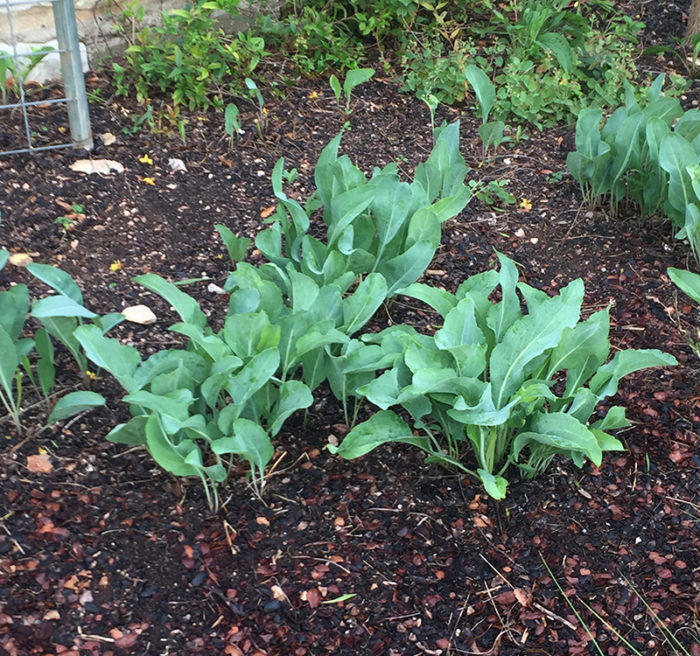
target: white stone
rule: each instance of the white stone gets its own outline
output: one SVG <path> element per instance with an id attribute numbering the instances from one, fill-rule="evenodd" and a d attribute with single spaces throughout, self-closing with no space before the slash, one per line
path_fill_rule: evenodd
<path id="1" fill-rule="evenodd" d="M 130 306 L 123 309 L 121 311 L 127 321 L 138 324 L 147 325 L 155 323 L 157 318 L 151 309 L 145 305 L 139 304 L 140 305 Z"/>
<path id="2" fill-rule="evenodd" d="M 5 54 L 17 55 L 21 76 L 24 82 L 35 82 L 41 84 L 62 79 L 59 53 L 57 51 L 58 43 L 55 39 L 43 43 L 37 42 L 20 42 L 16 44 L 16 51 L 12 49 L 12 45 L 4 41 L 0 41 L 0 53 Z M 40 62 L 30 69 L 31 64 L 27 55 L 33 55 L 43 48 L 50 48 L 51 50 Z M 83 72 L 87 72 L 89 68 L 87 51 L 84 45 L 80 43 L 80 52 Z M 9 70 L 7 74 L 8 78 L 11 74 Z"/>
<path id="3" fill-rule="evenodd" d="M 169 168 L 170 166 L 171 171 L 175 172 L 179 171 L 188 172 L 183 160 L 176 158 L 171 158 L 168 162 Z"/>

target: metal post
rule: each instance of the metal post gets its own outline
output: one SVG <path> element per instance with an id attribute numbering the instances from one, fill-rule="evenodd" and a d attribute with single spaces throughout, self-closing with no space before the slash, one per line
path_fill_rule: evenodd
<path id="1" fill-rule="evenodd" d="M 80 54 L 78 35 L 73 0 L 53 0 L 53 11 L 58 43 L 60 52 L 61 66 L 64 78 L 65 94 L 68 100 L 67 105 L 70 130 L 73 143 L 77 147 L 88 149 L 92 149 L 93 143 L 85 85 Z"/>

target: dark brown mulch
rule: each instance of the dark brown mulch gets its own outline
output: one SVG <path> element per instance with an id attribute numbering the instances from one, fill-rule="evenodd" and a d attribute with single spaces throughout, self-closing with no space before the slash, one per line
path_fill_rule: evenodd
<path id="1" fill-rule="evenodd" d="M 684 245 L 671 240 L 669 226 L 582 209 L 577 183 L 563 174 L 572 131 L 560 127 L 511 146 L 482 167 L 475 118 L 468 111 L 444 110 L 439 119 L 462 120 L 463 150 L 475 179 L 506 179 L 518 203 L 498 208 L 474 200 L 463 214 L 446 226 L 442 247 L 425 280 L 452 289 L 467 276 L 489 267 L 495 248 L 520 262 L 522 279 L 551 292 L 579 275 L 586 283 L 588 312 L 612 303 L 614 347 L 661 348 L 676 355 L 682 366 L 634 374 L 611 402 L 626 405 L 634 426 L 620 435 L 630 451 L 607 456 L 601 468 L 558 462 L 537 481 L 514 481 L 506 502 L 494 503 L 470 480 L 422 465 L 420 455 L 408 449 L 386 448 L 353 463 L 336 460 L 324 448 L 330 436 L 343 437 L 342 415 L 330 394 L 319 393 L 307 427 L 294 417 L 277 439 L 278 463 L 261 502 L 249 492 L 241 471 L 225 492 L 225 510 L 212 518 L 197 482 L 175 480 L 157 468 L 144 452 L 107 443 L 103 436 L 128 414 L 109 379 L 95 383 L 109 398 L 109 406 L 22 442 L 6 419 L 0 422 L 4 445 L 0 470 L 0 656 L 33 655 L 211 654 L 285 656 L 467 654 L 595 654 L 593 642 L 556 587 L 544 561 L 575 605 L 605 654 L 631 653 L 608 627 L 612 626 L 645 655 L 675 653 L 646 609 L 646 602 L 692 655 L 697 656 L 700 615 L 700 455 L 698 450 L 700 363 L 687 341 L 700 316 L 664 275 L 667 266 L 694 267 Z M 218 115 L 190 116 L 187 144 L 170 134 L 122 133 L 132 126 L 131 109 L 111 100 L 93 108 L 94 132 L 118 135 L 117 144 L 97 147 L 94 156 L 119 160 L 127 171 L 111 177 L 85 176 L 68 169 L 79 153 L 0 159 L 1 245 L 64 268 L 80 282 L 88 306 L 103 313 L 144 301 L 160 317 L 156 326 L 120 326 L 118 333 L 147 352 L 170 342 L 165 328 L 175 320 L 168 308 L 129 279 L 150 270 L 175 280 L 205 275 L 221 285 L 230 269 L 213 224 L 222 222 L 241 234 L 255 235 L 273 201 L 268 175 L 280 155 L 300 173 L 290 192 L 308 197 L 316 156 L 344 122 L 324 81 L 291 87 L 285 100 L 272 99 L 265 142 L 254 135 L 252 107 L 245 111 L 243 142 L 229 151 Z M 396 159 L 407 176 L 430 149 L 429 117 L 424 106 L 382 79 L 358 89 L 352 129 L 343 139 L 343 150 L 366 171 Z M 223 302 L 202 283 L 187 288 L 215 318 Z M 86 209 L 70 232 L 53 223 L 74 202 Z M 43 475 L 30 470 L 27 457 L 46 452 L 53 468 Z M 25 279 L 21 270 L 8 266 L 0 275 L 1 286 Z M 416 317 L 415 308 L 398 305 L 392 318 Z M 171 173 L 168 159 L 182 158 L 189 171 Z M 66 370 L 60 383 L 75 384 L 75 374 Z"/>

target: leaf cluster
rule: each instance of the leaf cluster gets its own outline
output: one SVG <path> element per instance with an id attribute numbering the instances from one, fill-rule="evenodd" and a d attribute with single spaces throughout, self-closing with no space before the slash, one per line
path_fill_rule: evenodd
<path id="1" fill-rule="evenodd" d="M 568 456 L 580 468 L 586 457 L 599 466 L 604 451 L 622 449 L 622 444 L 607 431 L 627 426 L 624 408 L 614 405 L 598 419 L 590 421 L 598 403 L 616 392 L 621 378 L 641 368 L 677 364 L 675 358 L 656 350 L 619 350 L 609 362 L 609 309 L 602 310 L 580 322 L 584 290 L 582 280 L 574 280 L 553 297 L 518 281 L 516 265 L 499 253 L 500 268 L 469 277 L 454 294 L 416 282 L 400 292 L 425 303 L 442 316 L 442 327 L 433 335 L 425 335 L 406 325 L 392 326 L 377 334 L 364 335 L 353 356 L 362 361 L 364 349 L 375 354 L 381 374 L 355 389 L 355 394 L 368 399 L 382 410 L 351 430 L 339 447 L 329 445 L 331 451 L 349 459 L 363 455 L 386 443 L 406 443 L 427 452 L 426 462 L 454 466 L 479 479 L 491 497 L 504 498 L 508 482 L 504 475 L 510 465 L 530 476 L 542 471 L 556 455 Z M 390 408 L 397 407 L 412 419 L 411 425 Z M 489 298 L 498 289 L 501 300 L 493 304 Z"/>
<path id="2" fill-rule="evenodd" d="M 619 203 L 624 200 L 633 202 L 646 217 L 663 211 L 678 231 L 675 237 L 688 240 L 697 260 L 700 256 L 700 111 L 693 109 L 684 112 L 678 100 L 661 93 L 665 76 L 659 75 L 639 103 L 631 85 L 625 84 L 625 104 L 617 108 L 601 127 L 602 111 L 597 108 L 587 108 L 580 113 L 576 126 L 576 150 L 567 156 L 567 166 L 580 185 L 585 199 L 591 206 L 607 201 L 612 214 L 616 213 Z"/>

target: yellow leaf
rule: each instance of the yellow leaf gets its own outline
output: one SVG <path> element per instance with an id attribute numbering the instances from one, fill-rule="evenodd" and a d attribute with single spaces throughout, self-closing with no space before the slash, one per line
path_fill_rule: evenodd
<path id="1" fill-rule="evenodd" d="M 148 177 L 144 177 L 143 179 L 142 177 L 142 182 L 148 185 L 154 186 L 155 184 L 155 182 L 153 178 Z"/>
<path id="2" fill-rule="evenodd" d="M 523 198 L 520 203 L 519 207 L 527 211 L 531 210 L 532 208 L 532 203 L 529 199 L 525 198 Z"/>
<path id="3" fill-rule="evenodd" d="M 123 262 L 122 264 L 121 260 L 116 260 L 110 264 L 110 271 L 117 272 L 115 271 L 120 271 L 123 267 Z"/>
<path id="4" fill-rule="evenodd" d="M 139 158 L 139 162 L 149 165 L 153 165 L 153 160 L 150 158 L 148 154 L 146 154 Z"/>

